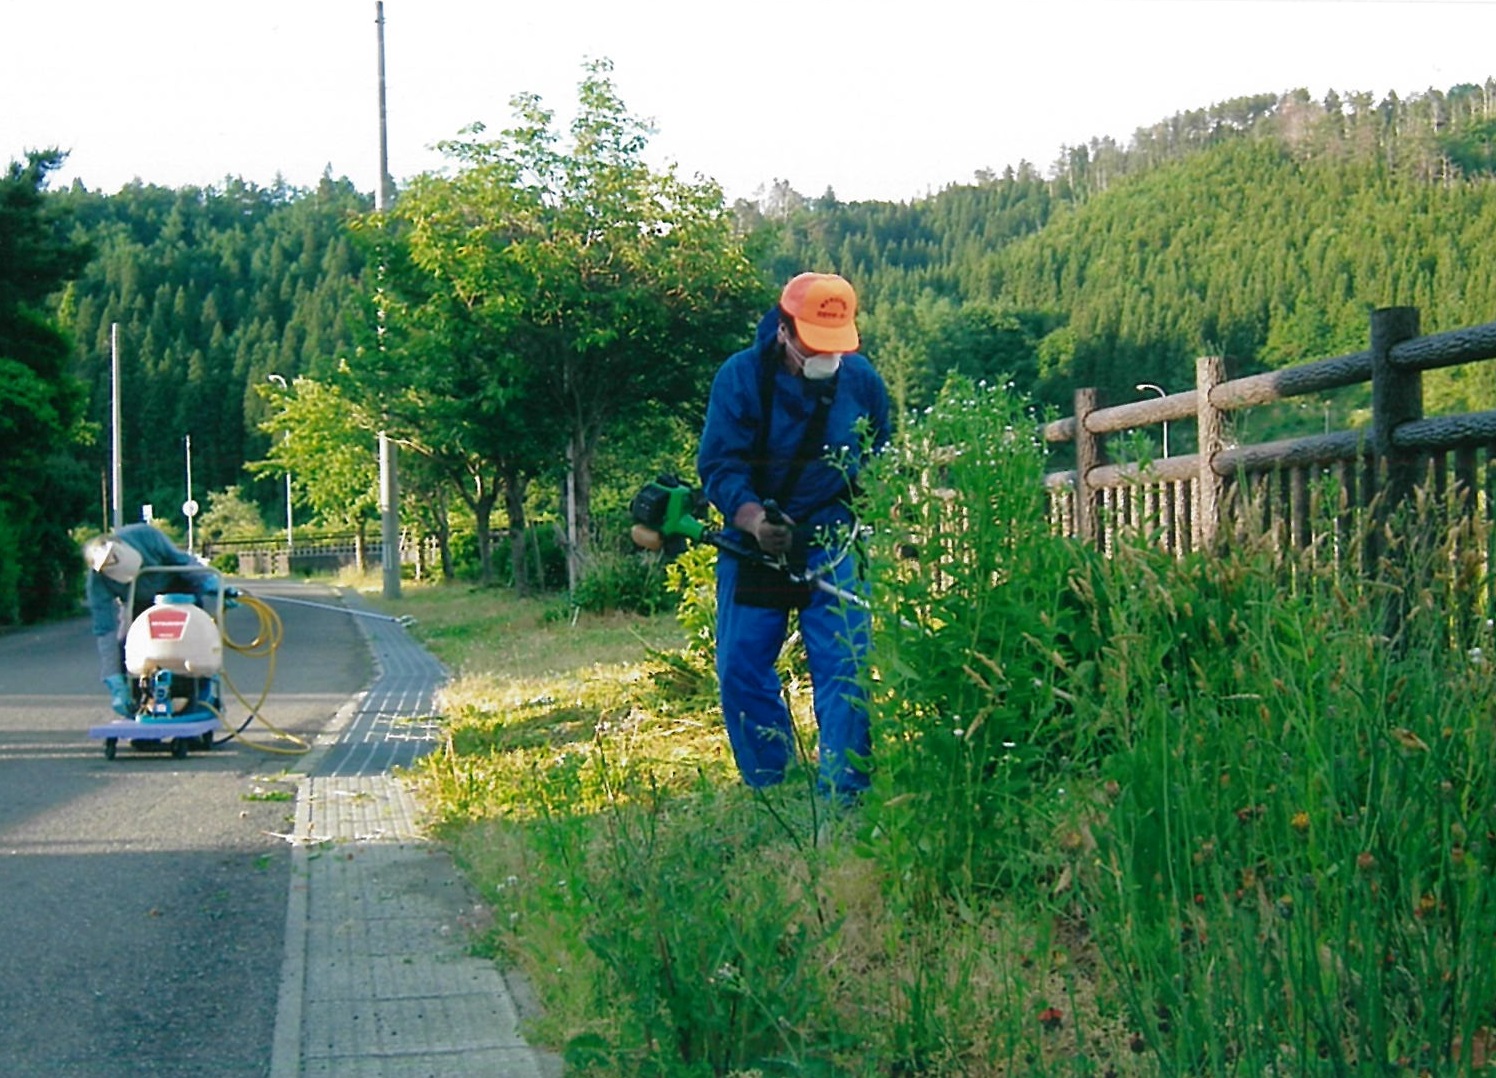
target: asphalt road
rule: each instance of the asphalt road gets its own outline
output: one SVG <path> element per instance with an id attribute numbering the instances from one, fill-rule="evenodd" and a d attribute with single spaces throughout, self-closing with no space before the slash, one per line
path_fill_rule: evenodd
<path id="1" fill-rule="evenodd" d="M 269 1070 L 282 960 L 290 867 L 289 826 L 295 788 L 285 778 L 300 757 L 262 752 L 234 740 L 183 759 L 121 745 L 112 762 L 87 730 L 112 719 L 86 617 L 0 635 L 0 941 L 0 1071 L 11 1076 L 267 1075 Z M 272 601 L 277 594 L 336 603 L 332 591 L 312 585 L 248 580 L 249 593 L 269 600 L 285 625 L 265 714 L 276 726 L 310 740 L 372 676 L 370 654 L 353 616 Z M 251 703 L 259 697 L 269 663 L 227 651 L 226 676 Z M 229 637 L 245 644 L 257 634 L 253 611 L 240 607 L 226 617 Z M 225 688 L 226 719 L 237 728 L 248 712 Z M 276 744 L 256 722 L 244 734 L 262 744 Z"/>

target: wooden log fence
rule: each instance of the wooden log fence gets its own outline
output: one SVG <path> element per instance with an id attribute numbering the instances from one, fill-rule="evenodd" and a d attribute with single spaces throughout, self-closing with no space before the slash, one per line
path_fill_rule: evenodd
<path id="1" fill-rule="evenodd" d="M 1399 306 L 1372 311 L 1367 350 L 1228 381 L 1221 357 L 1199 358 L 1194 389 L 1117 405 L 1104 406 L 1096 388 L 1075 391 L 1075 415 L 1047 423 L 1042 432 L 1047 443 L 1074 443 L 1076 467 L 1046 475 L 1052 522 L 1058 531 L 1107 549 L 1121 532 L 1145 529 L 1170 551 L 1209 550 L 1231 537 L 1266 528 L 1284 547 L 1306 549 L 1323 542 L 1342 552 L 1350 549 L 1353 532 L 1369 510 L 1380 523 L 1408 506 L 1420 487 L 1441 498 L 1455 492 L 1489 521 L 1496 498 L 1496 411 L 1432 417 L 1423 415 L 1422 372 L 1496 359 L 1496 322 L 1427 336 L 1420 335 L 1418 309 Z M 1247 445 L 1229 443 L 1227 417 L 1233 412 L 1370 382 L 1372 401 L 1371 427 Z M 1140 462 L 1111 463 L 1106 436 L 1191 419 L 1195 421 L 1197 452 Z M 1376 563 L 1382 528 L 1364 528 L 1366 566 Z"/>

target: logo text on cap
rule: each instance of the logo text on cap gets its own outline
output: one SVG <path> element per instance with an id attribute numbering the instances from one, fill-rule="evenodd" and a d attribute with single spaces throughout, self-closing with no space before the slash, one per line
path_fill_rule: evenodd
<path id="1" fill-rule="evenodd" d="M 822 301 L 817 309 L 817 316 L 819 320 L 835 322 L 844 322 L 848 317 L 847 305 L 844 300 L 839 297 L 828 297 Z"/>

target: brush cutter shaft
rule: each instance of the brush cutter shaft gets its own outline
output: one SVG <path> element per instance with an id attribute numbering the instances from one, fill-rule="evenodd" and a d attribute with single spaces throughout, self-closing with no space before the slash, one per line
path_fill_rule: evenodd
<path id="1" fill-rule="evenodd" d="M 859 595 L 836 586 L 817 573 L 791 569 L 783 559 L 771 555 L 729 537 L 721 531 L 703 531 L 702 540 L 740 559 L 757 561 L 784 572 L 790 581 L 809 585 L 851 604 L 864 608 L 869 604 Z"/>

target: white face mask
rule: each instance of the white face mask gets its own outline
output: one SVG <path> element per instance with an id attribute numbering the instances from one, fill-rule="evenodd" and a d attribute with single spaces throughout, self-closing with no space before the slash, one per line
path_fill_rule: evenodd
<path id="1" fill-rule="evenodd" d="M 826 380 L 832 377 L 838 372 L 842 357 L 842 353 L 817 353 L 805 357 L 803 361 L 803 372 L 806 379 L 814 381 Z"/>

